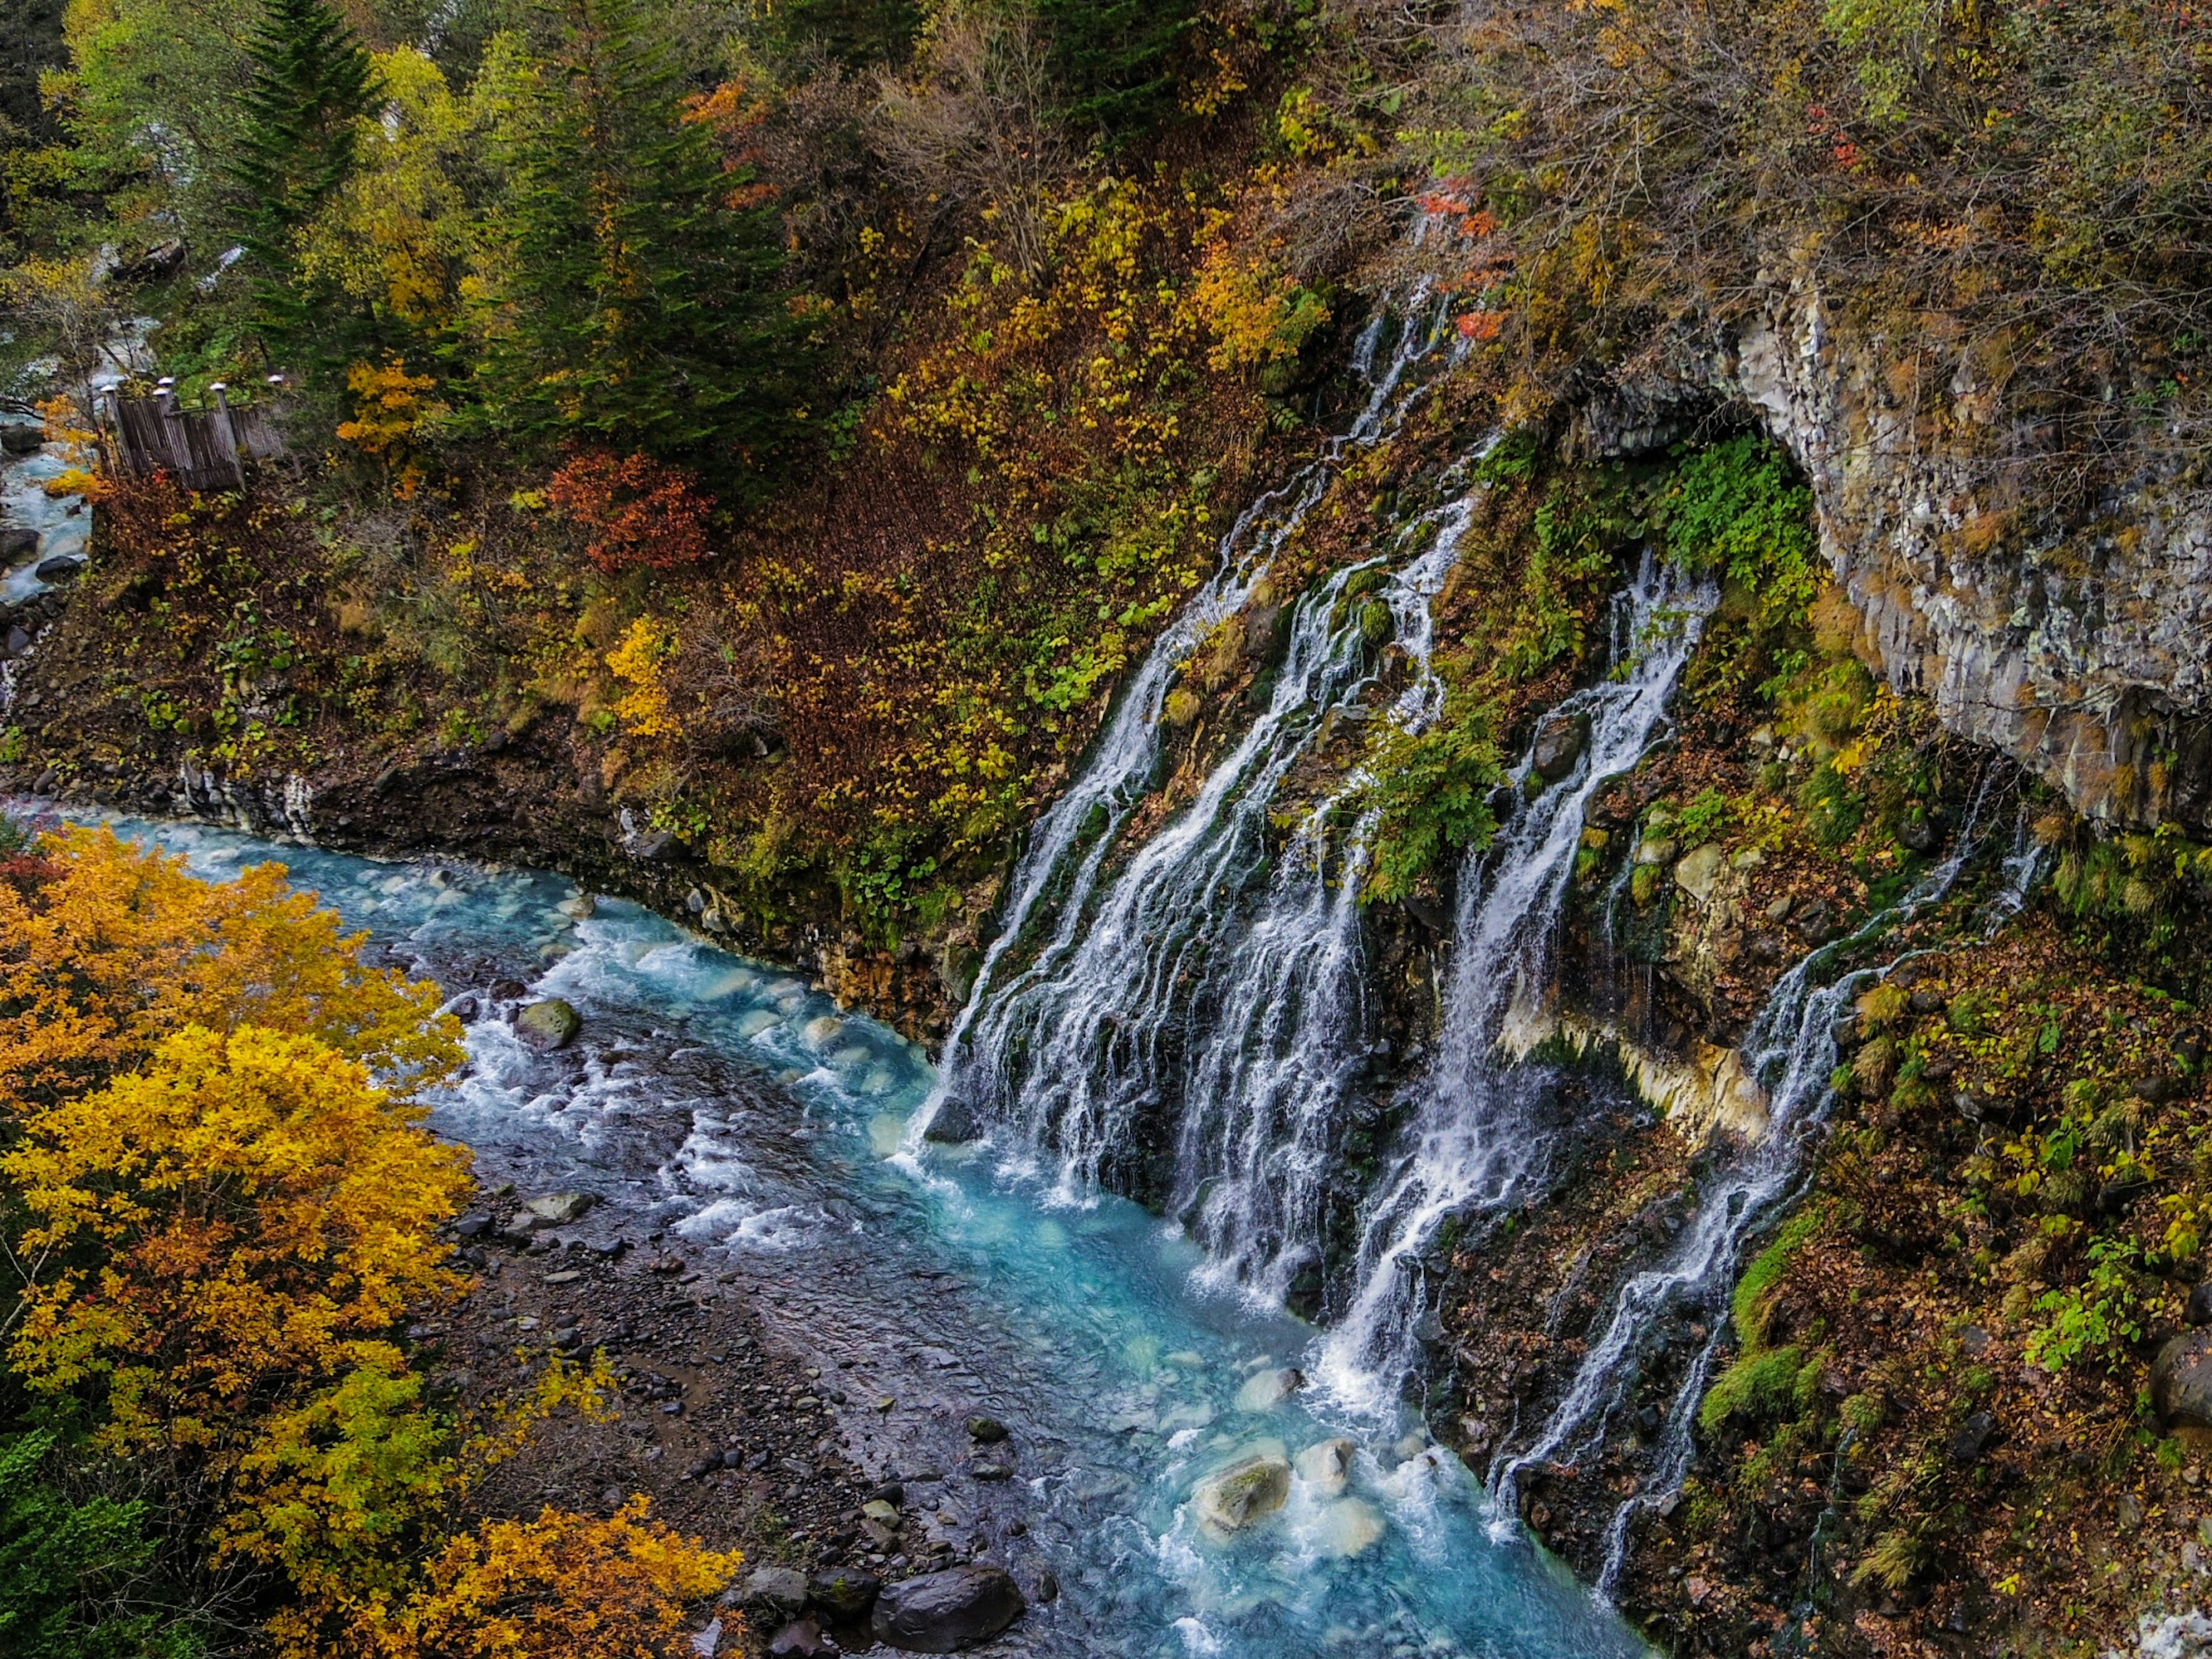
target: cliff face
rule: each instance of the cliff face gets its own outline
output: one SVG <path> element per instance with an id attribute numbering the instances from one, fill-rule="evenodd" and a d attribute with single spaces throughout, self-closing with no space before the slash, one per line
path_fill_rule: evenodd
<path id="1" fill-rule="evenodd" d="M 1814 488 L 1823 550 L 1860 618 L 1857 654 L 1899 694 L 1927 697 L 1951 732 L 2014 758 L 2057 788 L 2084 815 L 2112 823 L 2212 823 L 2212 501 L 2170 431 L 2154 448 L 2115 414 L 2126 389 L 2112 388 L 2106 429 L 2087 434 L 2019 407 L 2002 342 L 1972 341 L 1945 316 L 1921 313 L 1886 325 L 1838 315 L 1809 278 L 1778 281 L 1752 318 L 1698 342 L 1678 341 L 1604 392 L 1582 418 L 1581 443 L 1596 454 L 1633 453 L 1670 441 L 1717 413 L 1754 419 L 1790 451 Z M 2089 465 L 2067 447 L 2126 453 L 2126 483 L 2068 504 Z"/>

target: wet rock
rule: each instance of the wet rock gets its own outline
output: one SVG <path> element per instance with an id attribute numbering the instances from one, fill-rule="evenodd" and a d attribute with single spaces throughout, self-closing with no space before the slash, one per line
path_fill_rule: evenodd
<path id="1" fill-rule="evenodd" d="M 989 1638 L 1012 1624 L 1025 1610 L 1025 1601 L 1010 1574 L 993 1565 L 970 1565 L 924 1575 L 887 1587 L 876 1601 L 871 1629 L 878 1640 L 907 1651 L 940 1653 L 957 1651 Z"/>
<path id="2" fill-rule="evenodd" d="M 2163 1346 L 2152 1364 L 2150 1379 L 2152 1404 L 2166 1427 L 2212 1428 L 2212 1327 L 2203 1327 L 2177 1335 Z"/>
<path id="3" fill-rule="evenodd" d="M 568 1002 L 556 997 L 532 1004 L 519 1012 L 514 1023 L 517 1037 L 526 1048 L 543 1053 L 559 1049 L 573 1040 L 580 1028 L 580 1018 Z"/>
<path id="4" fill-rule="evenodd" d="M 1591 725 L 1587 714 L 1553 714 L 1540 725 L 1531 752 L 1532 769 L 1547 783 L 1556 783 L 1569 775 L 1588 744 Z"/>
<path id="5" fill-rule="evenodd" d="M 1899 840 L 1908 850 L 1923 854 L 1931 853 L 1942 843 L 1943 830 L 1940 817 L 1916 805 L 1907 811 L 1899 829 Z"/>
<path id="6" fill-rule="evenodd" d="M 1303 1373 L 1292 1367 L 1266 1369 L 1255 1373 L 1240 1388 L 1234 1400 L 1234 1409 L 1246 1413 L 1270 1411 L 1305 1385 Z"/>
<path id="7" fill-rule="evenodd" d="M 971 1466 L 969 1472 L 972 1477 L 978 1481 L 989 1482 L 1005 1481 L 1012 1478 L 1014 1470 L 1001 1462 L 979 1461 Z"/>
<path id="8" fill-rule="evenodd" d="M 494 1218 L 488 1212 L 478 1211 L 465 1214 L 453 1224 L 453 1231 L 456 1237 L 465 1240 L 477 1238 L 489 1231 L 494 1225 Z"/>
<path id="9" fill-rule="evenodd" d="M 1953 1437 L 1948 1449 L 1951 1460 L 1955 1463 L 1969 1465 L 1979 1461 L 1996 1436 L 1996 1423 L 1992 1414 L 1987 1412 L 1975 1412 L 1965 1420 Z"/>
<path id="10" fill-rule="evenodd" d="M 82 561 L 69 556 L 55 556 L 41 562 L 33 572 L 39 580 L 57 584 L 73 581 L 82 570 Z"/>
<path id="11" fill-rule="evenodd" d="M 1700 904 L 1709 902 L 1727 859 L 1723 848 L 1715 843 L 1706 843 L 1686 853 L 1674 866 L 1674 880 L 1683 891 Z"/>
<path id="12" fill-rule="evenodd" d="M 0 425 L 0 449 L 11 455 L 22 455 L 33 453 L 42 447 L 44 441 L 43 427 L 22 422 Z"/>
<path id="13" fill-rule="evenodd" d="M 523 1207 L 526 1212 L 548 1224 L 560 1225 L 571 1224 L 580 1219 L 593 1207 L 597 1200 L 593 1194 L 578 1192 L 564 1192 L 543 1195 L 527 1200 Z"/>
<path id="14" fill-rule="evenodd" d="M 0 529 L 0 559 L 11 562 L 28 558 L 36 552 L 40 539 L 38 531 L 26 526 L 10 526 Z"/>
<path id="15" fill-rule="evenodd" d="M 1262 1449 L 1200 1482 L 1194 1493 L 1194 1510 L 1200 1527 L 1216 1540 L 1225 1541 L 1240 1531 L 1281 1509 L 1288 1496 L 1291 1467 L 1279 1449 Z"/>
<path id="16" fill-rule="evenodd" d="M 967 1419 L 966 1427 L 970 1437 L 980 1443 L 988 1444 L 1002 1442 L 1007 1438 L 1008 1431 L 1005 1425 L 995 1419 L 983 1415 L 975 1415 Z"/>
<path id="17" fill-rule="evenodd" d="M 830 1655 L 838 1651 L 822 1634 L 817 1624 L 812 1620 L 800 1620 L 787 1624 L 770 1638 L 766 1652 L 775 1659 L 811 1659 L 812 1656 Z"/>
<path id="18" fill-rule="evenodd" d="M 949 1096 L 942 1101 L 923 1134 L 923 1139 L 933 1143 L 955 1145 L 966 1143 L 978 1139 L 983 1131 L 981 1121 L 972 1106 L 960 1097 Z"/>
<path id="19" fill-rule="evenodd" d="M 4 656 L 10 659 L 21 656 L 29 647 L 32 636 L 20 625 L 11 625 L 6 630 L 4 641 Z"/>
<path id="20" fill-rule="evenodd" d="M 1346 1489 L 1355 1453 L 1354 1444 L 1348 1439 L 1334 1438 L 1310 1446 L 1299 1454 L 1295 1465 L 1299 1478 L 1320 1497 L 1331 1498 L 1340 1495 Z"/>
<path id="21" fill-rule="evenodd" d="M 560 902 L 556 908 L 562 915 L 576 921 L 589 920 L 596 915 L 596 901 L 590 893 L 580 893 Z"/>
<path id="22" fill-rule="evenodd" d="M 764 1566 L 755 1570 L 722 1598 L 724 1604 L 750 1610 L 766 1611 L 787 1616 L 795 1615 L 805 1604 L 810 1589 L 806 1575 L 796 1570 L 780 1566 Z"/>
<path id="23" fill-rule="evenodd" d="M 489 989 L 488 995 L 495 1003 L 518 1001 L 527 994 L 527 988 L 521 981 L 507 979 L 495 982 Z"/>
<path id="24" fill-rule="evenodd" d="M 1359 1555 L 1381 1540 L 1386 1528 L 1382 1516 L 1373 1505 L 1358 1498 L 1346 1498 L 1324 1505 L 1313 1528 L 1312 1540 L 1322 1553 L 1346 1559 Z"/>
<path id="25" fill-rule="evenodd" d="M 839 1569 L 816 1574 L 807 1585 L 811 1603 L 835 1623 L 856 1622 L 867 1617 L 876 1602 L 882 1588 L 881 1581 L 872 1574 L 854 1570 Z"/>

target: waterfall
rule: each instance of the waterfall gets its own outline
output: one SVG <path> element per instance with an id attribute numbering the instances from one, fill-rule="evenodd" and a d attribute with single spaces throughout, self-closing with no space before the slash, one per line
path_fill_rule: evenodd
<path id="1" fill-rule="evenodd" d="M 1572 1382 L 1529 1449 L 1504 1462 L 1495 1486 L 1496 1527 L 1514 1527 L 1519 1471 L 1553 1459 L 1570 1462 L 1602 1441 L 1611 1418 L 1628 1401 L 1643 1352 L 1668 1332 L 1671 1315 L 1699 1310 L 1710 1319 L 1711 1330 L 1677 1385 L 1658 1433 L 1650 1477 L 1615 1510 L 1597 1589 L 1608 1595 L 1626 1559 L 1630 1527 L 1638 1509 L 1679 1489 L 1694 1454 L 1694 1424 L 1724 1332 L 1724 1313 L 1747 1241 L 1798 1194 L 1808 1148 L 1834 1099 L 1830 1080 L 1838 1059 L 1834 1024 L 1860 992 L 1917 952 L 1909 951 L 1882 965 L 1846 971 L 1824 985 L 1818 978 L 1841 960 L 1946 896 L 1978 848 L 1978 833 L 1990 787 L 1985 780 L 1953 850 L 1891 908 L 1870 918 L 1848 938 L 1819 947 L 1796 963 L 1773 988 L 1741 1045 L 1751 1069 L 1771 1092 L 1766 1134 L 1701 1186 L 1694 1217 L 1660 1265 L 1633 1275 L 1620 1287 L 1604 1333 L 1589 1346 Z M 2018 910 L 2039 868 L 2037 853 L 2023 842 L 2004 862 L 2000 891 L 1984 909 L 1984 927 L 1991 933 Z"/>
<path id="2" fill-rule="evenodd" d="M 1263 494 L 1244 510 L 1223 540 L 1214 573 L 1153 644 L 1117 698 L 1110 717 L 1079 775 L 1036 823 L 1012 876 L 1000 923 L 944 1048 L 940 1089 L 915 1121 L 909 1138 L 919 1139 L 949 1098 L 977 1096 L 979 1104 L 1004 1097 L 1006 1081 L 1000 1066 L 1013 1011 L 1036 1003 L 1066 968 L 1091 905 L 1104 864 L 1129 813 L 1152 787 L 1162 746 L 1161 715 L 1178 666 L 1216 625 L 1239 609 L 1324 492 L 1347 452 L 1372 446 L 1395 430 L 1425 388 L 1408 382 L 1408 373 L 1437 349 L 1445 335 L 1425 280 L 1414 288 L 1403 309 L 1408 319 L 1382 374 L 1371 379 L 1369 398 L 1346 433 L 1331 439 L 1317 459 L 1278 489 Z M 1355 372 L 1368 377 L 1391 312 L 1381 310 L 1355 344 Z M 1024 969 L 1009 969 L 1008 956 L 1031 941 L 1040 912 L 1056 906 L 1052 928 Z"/>
<path id="3" fill-rule="evenodd" d="M 1434 1063 L 1409 1091 L 1418 1100 L 1398 1156 L 1363 1213 L 1357 1288 L 1346 1314 L 1321 1350 L 1319 1379 L 1348 1405 L 1387 1408 L 1419 1361 L 1415 1330 L 1429 1299 L 1422 1261 L 1448 1218 L 1507 1203 L 1541 1155 L 1542 1138 L 1531 1114 L 1537 1069 L 1506 1062 L 1498 1052 L 1498 1037 L 1515 1009 L 1540 1001 L 1548 990 L 1551 951 L 1588 804 L 1606 781 L 1636 764 L 1661 721 L 1672 689 L 1717 597 L 1707 581 L 1691 583 L 1649 554 L 1613 607 L 1613 677 L 1566 698 L 1552 718 L 1589 720 L 1590 732 L 1571 771 L 1525 803 L 1462 870 L 1443 1022 Z M 1524 793 L 1534 775 L 1532 755 L 1514 775 Z"/>

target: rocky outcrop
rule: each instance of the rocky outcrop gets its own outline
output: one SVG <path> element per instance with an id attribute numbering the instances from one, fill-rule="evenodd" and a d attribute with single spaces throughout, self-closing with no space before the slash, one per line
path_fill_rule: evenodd
<path id="1" fill-rule="evenodd" d="M 1573 442 L 1584 453 L 1620 455 L 1662 447 L 1731 411 L 1754 418 L 1791 453 L 1813 487 L 1824 552 L 1858 617 L 1857 652 L 1896 691 L 1927 696 L 1949 730 L 2012 757 L 2060 788 L 2081 811 L 2113 822 L 2179 821 L 2212 828 L 2212 495 L 2186 471 L 2181 446 L 2135 441 L 2134 472 L 2078 508 L 2061 507 L 2056 478 L 2059 433 L 2008 402 L 2008 342 L 1972 337 L 1951 317 L 1919 313 L 1880 323 L 1836 315 L 1808 274 L 1768 271 L 1765 304 L 1713 337 L 1657 348 L 1584 407 Z M 2127 387 L 2111 387 L 2106 400 L 2118 422 Z"/>

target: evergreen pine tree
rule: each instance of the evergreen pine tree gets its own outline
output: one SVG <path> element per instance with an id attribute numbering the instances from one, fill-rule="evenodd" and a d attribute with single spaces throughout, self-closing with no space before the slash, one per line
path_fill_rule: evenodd
<path id="1" fill-rule="evenodd" d="M 264 0 L 261 20 L 246 44 L 253 76 L 244 97 L 240 140 L 228 171 L 240 198 L 240 240 L 258 278 L 264 325 L 278 336 L 297 335 L 319 309 L 317 297 L 300 291 L 294 283 L 295 237 L 346 179 L 355 162 L 356 125 L 376 96 L 370 57 L 325 0 Z"/>
<path id="2" fill-rule="evenodd" d="M 769 16 L 787 52 L 817 46 L 840 63 L 857 67 L 906 61 L 922 23 L 922 9 L 916 0 L 784 0 Z"/>
<path id="3" fill-rule="evenodd" d="M 636 0 L 556 0 L 547 9 L 556 34 L 502 144 L 507 181 L 478 301 L 484 353 L 476 369 L 477 421 L 544 450 L 568 441 L 649 453 L 696 468 L 724 494 L 763 464 L 787 422 L 791 329 L 774 278 L 781 264 L 772 210 L 749 198 L 749 173 L 726 168 L 703 125 L 684 118 L 683 88 L 670 46 Z"/>
<path id="4" fill-rule="evenodd" d="M 1036 0 L 1036 14 L 1052 38 L 1054 70 L 1068 100 L 1060 112 L 1067 119 L 1121 138 L 1164 113 L 1173 94 L 1172 55 L 1197 16 L 1196 0 Z"/>

